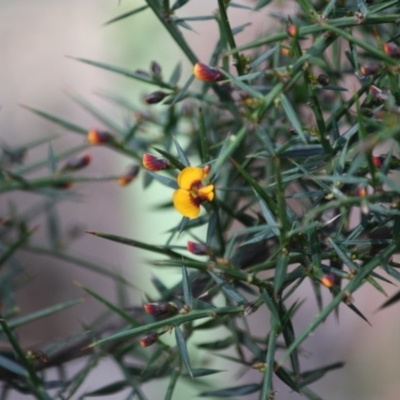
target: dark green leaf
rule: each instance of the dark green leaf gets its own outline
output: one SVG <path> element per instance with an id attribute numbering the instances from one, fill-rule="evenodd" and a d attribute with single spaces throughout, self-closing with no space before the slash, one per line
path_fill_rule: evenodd
<path id="1" fill-rule="evenodd" d="M 238 304 L 248 304 L 248 300 L 236 290 L 226 281 L 217 275 L 212 272 L 209 272 L 210 275 L 217 284 L 219 285 L 226 295 Z"/>
<path id="2" fill-rule="evenodd" d="M 183 289 L 185 304 L 186 304 L 191 308 L 193 308 L 193 297 L 190 280 L 189 279 L 186 268 L 185 266 L 182 266 L 182 281 Z"/>
<path id="3" fill-rule="evenodd" d="M 104 396 L 116 394 L 124 389 L 129 386 L 129 384 L 126 380 L 122 380 L 104 386 L 96 390 L 89 392 L 85 392 L 85 397 Z"/>
<path id="4" fill-rule="evenodd" d="M 187 350 L 186 343 L 184 336 L 179 326 L 175 326 L 175 335 L 177 344 L 177 348 L 182 359 L 190 376 L 193 377 L 193 376 L 190 363 L 189 355 Z"/>
<path id="5" fill-rule="evenodd" d="M 240 386 L 232 387 L 224 389 L 203 392 L 198 395 L 201 397 L 212 397 L 223 398 L 232 397 L 243 396 L 260 391 L 261 385 L 259 384 L 246 384 Z"/>

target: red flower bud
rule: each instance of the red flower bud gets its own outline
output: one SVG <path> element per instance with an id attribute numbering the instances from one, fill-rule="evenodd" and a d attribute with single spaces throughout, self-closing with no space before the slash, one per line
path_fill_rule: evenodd
<path id="1" fill-rule="evenodd" d="M 137 165 L 132 165 L 125 174 L 118 179 L 118 184 L 121 186 L 125 186 L 127 185 L 133 180 L 137 177 L 139 170 L 139 166 Z"/>
<path id="2" fill-rule="evenodd" d="M 162 91 L 156 91 L 146 96 L 145 97 L 144 99 L 145 103 L 150 104 L 156 104 L 162 101 L 168 94 Z"/>
<path id="3" fill-rule="evenodd" d="M 159 302 L 155 303 L 148 303 L 144 304 L 144 308 L 147 314 L 155 316 L 163 315 L 172 313 L 177 312 L 177 306 L 175 303 L 171 302 Z"/>
<path id="4" fill-rule="evenodd" d="M 320 280 L 322 285 L 323 285 L 328 288 L 332 288 L 335 284 L 335 275 L 331 274 L 325 274 Z"/>
<path id="5" fill-rule="evenodd" d="M 94 145 L 110 143 L 114 141 L 114 137 L 109 133 L 104 131 L 100 131 L 96 129 L 90 129 L 88 132 L 87 139 L 90 144 Z"/>
<path id="6" fill-rule="evenodd" d="M 359 187 L 355 190 L 356 196 L 361 197 L 365 197 L 367 194 L 365 187 Z"/>
<path id="7" fill-rule="evenodd" d="M 372 156 L 372 161 L 375 167 L 379 168 L 382 167 L 383 164 L 385 159 L 385 156 L 381 156 L 383 155 L 379 156 Z"/>
<path id="8" fill-rule="evenodd" d="M 203 63 L 197 63 L 194 65 L 193 72 L 194 76 L 199 80 L 206 82 L 215 82 L 220 80 L 224 78 L 224 77 L 220 71 L 216 68 L 211 67 Z"/>
<path id="9" fill-rule="evenodd" d="M 385 43 L 383 46 L 384 52 L 389 56 L 395 58 L 399 58 L 400 56 L 400 47 L 393 43 Z"/>
<path id="10" fill-rule="evenodd" d="M 92 157 L 90 154 L 86 154 L 82 156 L 69 159 L 62 168 L 63 173 L 65 171 L 72 171 L 81 169 L 85 167 L 91 163 Z"/>
<path id="11" fill-rule="evenodd" d="M 147 169 L 153 171 L 158 171 L 171 168 L 171 164 L 169 162 L 166 158 L 159 158 L 149 153 L 144 153 L 142 158 L 143 166 Z"/>
<path id="12" fill-rule="evenodd" d="M 200 243 L 192 242 L 193 241 L 188 241 L 187 243 L 187 247 L 188 251 L 195 255 L 209 255 L 210 253 L 210 248 L 204 244 Z"/>
<path id="13" fill-rule="evenodd" d="M 296 25 L 292 24 L 290 24 L 287 28 L 286 30 L 288 35 L 291 37 L 293 37 L 297 36 L 298 32 L 298 29 Z"/>
<path id="14" fill-rule="evenodd" d="M 147 347 L 153 344 L 157 341 L 159 334 L 156 332 L 150 332 L 150 333 L 146 335 L 140 339 L 140 345 L 143 347 Z"/>
<path id="15" fill-rule="evenodd" d="M 365 76 L 370 76 L 376 74 L 381 68 L 382 67 L 378 64 L 370 62 L 368 62 L 360 66 L 360 72 Z"/>

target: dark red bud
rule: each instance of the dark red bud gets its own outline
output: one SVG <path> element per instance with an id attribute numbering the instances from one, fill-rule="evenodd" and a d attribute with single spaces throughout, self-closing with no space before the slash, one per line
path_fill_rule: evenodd
<path id="1" fill-rule="evenodd" d="M 195 255 L 208 255 L 210 254 L 210 250 L 209 247 L 204 244 L 190 241 L 187 242 L 187 247 L 188 251 Z"/>
<path id="2" fill-rule="evenodd" d="M 317 78 L 318 82 L 323 86 L 325 86 L 329 85 L 330 81 L 329 75 L 328 77 L 326 74 L 320 74 Z"/>
<path id="3" fill-rule="evenodd" d="M 177 306 L 175 303 L 171 302 L 159 302 L 155 303 L 148 303 L 144 304 L 144 308 L 147 314 L 155 316 L 163 315 L 172 313 L 177 312 Z"/>
<path id="4" fill-rule="evenodd" d="M 140 339 L 140 345 L 143 347 L 147 347 L 153 344 L 157 341 L 159 334 L 156 332 L 150 332 L 150 333 L 146 335 Z"/>
<path id="5" fill-rule="evenodd" d="M 86 154 L 82 156 L 69 159 L 62 168 L 62 171 L 72 171 L 81 169 L 85 167 L 91 163 L 92 157 L 90 154 Z"/>
<path id="6" fill-rule="evenodd" d="M 132 165 L 124 175 L 119 178 L 118 179 L 118 184 L 121 186 L 125 186 L 127 185 L 133 180 L 137 177 L 139 170 L 140 169 L 138 165 Z"/>
<path id="7" fill-rule="evenodd" d="M 161 71 L 161 67 L 157 62 L 153 61 L 152 60 L 150 68 L 153 75 L 157 75 L 157 76 L 161 75 L 162 69 Z"/>
<path id="8" fill-rule="evenodd" d="M 152 93 L 146 96 L 145 95 L 144 101 L 148 104 L 156 104 L 162 101 L 168 94 L 162 91 L 156 91 Z"/>
<path id="9" fill-rule="evenodd" d="M 382 167 L 383 164 L 385 159 L 385 156 L 372 156 L 372 161 L 375 167 L 379 168 Z"/>
<path id="10" fill-rule="evenodd" d="M 109 133 L 104 131 L 100 131 L 96 129 L 90 129 L 88 132 L 87 139 L 89 143 L 94 145 L 110 143 L 114 141 L 114 137 Z"/>

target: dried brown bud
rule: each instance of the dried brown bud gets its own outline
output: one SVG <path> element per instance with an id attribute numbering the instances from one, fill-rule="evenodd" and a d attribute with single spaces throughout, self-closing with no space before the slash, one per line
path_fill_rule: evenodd
<path id="1" fill-rule="evenodd" d="M 209 255 L 210 253 L 210 248 L 204 244 L 190 241 L 187 242 L 187 247 L 188 251 L 195 255 Z"/>
<path id="2" fill-rule="evenodd" d="M 400 56 L 400 47 L 393 43 L 385 43 L 383 46 L 384 52 L 389 56 L 395 58 L 399 58 Z"/>
<path id="3" fill-rule="evenodd" d="M 317 78 L 319 84 L 323 85 L 321 86 L 325 86 L 329 85 L 330 81 L 329 75 L 328 77 L 326 74 L 320 74 Z"/>
<path id="4" fill-rule="evenodd" d="M 119 178 L 118 179 L 118 184 L 121 186 L 125 186 L 127 185 L 133 180 L 137 177 L 139 170 L 139 166 L 137 165 L 132 165 L 124 175 Z"/>

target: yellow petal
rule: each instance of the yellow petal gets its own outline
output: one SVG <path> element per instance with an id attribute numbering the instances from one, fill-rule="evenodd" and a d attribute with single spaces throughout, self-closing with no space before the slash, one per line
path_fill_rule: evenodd
<path id="1" fill-rule="evenodd" d="M 204 175 L 203 171 L 201 168 L 197 167 L 185 167 L 179 174 L 177 179 L 178 185 L 181 189 L 190 190 L 194 182 L 197 182 L 202 180 Z"/>
<path id="2" fill-rule="evenodd" d="M 202 187 L 198 189 L 198 195 L 204 202 L 204 200 L 211 201 L 214 199 L 214 185 L 207 185 L 209 186 Z"/>
<path id="3" fill-rule="evenodd" d="M 188 218 L 195 218 L 199 216 L 200 210 L 200 206 L 195 203 L 192 198 L 190 194 L 187 190 L 177 189 L 173 195 L 173 203 L 176 210 L 184 216 Z"/>

